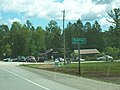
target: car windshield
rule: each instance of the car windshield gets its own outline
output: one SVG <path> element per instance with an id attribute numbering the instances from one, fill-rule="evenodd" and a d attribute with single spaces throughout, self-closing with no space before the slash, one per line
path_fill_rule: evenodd
<path id="1" fill-rule="evenodd" d="M 0 0 L 0 90 L 120 90 L 120 0 Z"/>

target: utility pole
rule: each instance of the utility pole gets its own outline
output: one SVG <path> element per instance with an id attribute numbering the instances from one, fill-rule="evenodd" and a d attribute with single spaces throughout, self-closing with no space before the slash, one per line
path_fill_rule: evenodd
<path id="1" fill-rule="evenodd" d="M 63 12 L 63 27 L 64 39 L 64 64 L 65 66 L 66 58 L 66 48 L 65 35 L 65 31 L 64 27 L 65 15 L 65 9 Z"/>

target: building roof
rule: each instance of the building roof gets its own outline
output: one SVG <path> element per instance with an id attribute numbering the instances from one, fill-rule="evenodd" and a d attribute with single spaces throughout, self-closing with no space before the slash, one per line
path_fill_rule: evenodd
<path id="1" fill-rule="evenodd" d="M 96 49 L 82 49 L 81 51 L 80 49 L 80 54 L 94 54 L 101 53 Z M 74 52 L 78 53 L 78 50 L 74 50 Z"/>
<path id="2" fill-rule="evenodd" d="M 50 49 L 48 50 L 44 53 L 48 54 L 54 51 L 52 50 L 54 49 Z"/>

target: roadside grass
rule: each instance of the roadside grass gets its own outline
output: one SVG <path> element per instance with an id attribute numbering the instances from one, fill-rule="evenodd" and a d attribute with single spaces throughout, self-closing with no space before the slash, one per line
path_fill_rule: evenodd
<path id="1" fill-rule="evenodd" d="M 62 65 L 58 67 L 53 66 L 55 65 L 49 64 L 25 64 L 21 66 L 24 66 L 32 68 L 47 70 L 57 72 L 66 73 L 64 74 L 69 74 L 73 75 L 80 76 L 88 78 L 91 78 L 97 80 L 108 82 L 113 83 L 120 84 L 120 62 L 100 62 L 98 63 L 83 63 L 79 64 L 81 65 L 81 75 L 79 75 L 78 70 L 78 64 L 74 64 Z"/>

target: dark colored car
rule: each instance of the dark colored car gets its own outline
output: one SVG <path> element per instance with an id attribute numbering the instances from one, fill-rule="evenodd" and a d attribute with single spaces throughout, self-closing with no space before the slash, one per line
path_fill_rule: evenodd
<path id="1" fill-rule="evenodd" d="M 48 59 L 47 58 L 47 57 L 45 53 L 43 53 L 39 54 L 39 56 L 37 58 L 37 62 L 43 62 Z"/>
<path id="2" fill-rule="evenodd" d="M 45 57 L 38 57 L 37 60 L 37 62 L 44 62 L 45 61 Z"/>

